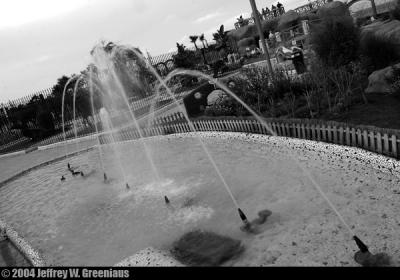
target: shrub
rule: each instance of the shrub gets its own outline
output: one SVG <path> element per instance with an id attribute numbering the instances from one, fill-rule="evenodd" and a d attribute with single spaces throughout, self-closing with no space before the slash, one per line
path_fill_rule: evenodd
<path id="1" fill-rule="evenodd" d="M 315 117 L 321 113 L 323 108 L 327 108 L 329 113 L 337 113 L 347 108 L 352 104 L 354 99 L 360 96 L 367 104 L 367 100 L 364 94 L 364 90 L 368 82 L 368 77 L 360 62 L 352 62 L 348 64 L 337 68 L 330 67 L 326 67 L 317 60 L 312 61 L 309 73 L 306 77 L 308 81 L 307 86 L 308 86 L 307 91 L 303 94 L 307 104 L 311 117 Z"/>
<path id="2" fill-rule="evenodd" d="M 176 55 L 173 55 L 173 60 L 176 67 L 181 68 L 190 69 L 194 69 L 196 65 L 201 61 L 194 51 L 188 50 L 182 45 L 184 44 L 178 44 L 177 42 L 177 46 L 178 52 Z"/>
<path id="3" fill-rule="evenodd" d="M 341 17 L 331 17 L 323 18 L 319 24 L 312 25 L 310 41 L 315 52 L 320 59 L 322 63 L 328 66 L 338 67 L 338 66 L 347 64 L 353 60 L 355 60 L 357 56 L 358 45 L 359 41 L 359 32 L 358 28 L 354 26 L 352 18 L 347 16 L 343 16 Z"/>
<path id="4" fill-rule="evenodd" d="M 397 0 L 397 2 L 396 6 L 392 9 L 390 13 L 390 17 L 395 20 L 400 20 L 400 0 Z"/>
<path id="5" fill-rule="evenodd" d="M 303 93 L 307 86 L 308 81 L 290 78 L 284 71 L 276 71 L 270 75 L 266 67 L 247 67 L 242 69 L 239 75 L 236 76 L 230 80 L 234 83 L 233 92 L 245 103 L 256 112 L 261 113 L 265 115 L 265 111 L 272 116 L 277 115 L 279 102 L 280 100 L 285 110 L 289 108 L 289 113 L 293 113 L 294 100 Z M 245 108 L 233 99 L 232 102 L 223 106 L 229 106 L 231 114 L 236 115 L 247 115 L 250 113 Z M 224 110 L 220 108 L 209 109 L 209 112 L 220 111 Z"/>
<path id="6" fill-rule="evenodd" d="M 261 22 L 262 26 L 262 29 L 267 33 L 272 32 L 274 33 L 278 31 L 278 28 L 279 18 L 275 18 L 271 19 L 264 21 Z"/>
<path id="7" fill-rule="evenodd" d="M 372 32 L 367 32 L 362 35 L 360 42 L 360 53 L 363 59 L 363 63 L 369 74 L 376 70 L 384 68 L 400 60 L 400 56 L 398 52 L 398 44 L 395 39 L 391 36 L 379 36 Z"/>

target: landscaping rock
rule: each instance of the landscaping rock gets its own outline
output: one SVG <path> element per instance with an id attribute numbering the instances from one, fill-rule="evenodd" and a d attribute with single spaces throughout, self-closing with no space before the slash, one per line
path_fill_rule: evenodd
<path id="1" fill-rule="evenodd" d="M 394 77 L 394 74 L 393 67 L 398 68 L 400 68 L 400 63 L 393 66 L 389 66 L 385 68 L 375 71 L 368 77 L 368 82 L 369 80 L 368 86 L 365 90 L 365 93 L 377 93 L 388 94 L 393 93 L 393 89 L 391 85 L 391 81 Z"/>
<path id="2" fill-rule="evenodd" d="M 229 31 L 227 35 L 237 41 L 241 40 L 245 38 L 254 38 L 258 33 L 256 26 L 257 25 L 247 25 L 235 30 Z"/>
<path id="3" fill-rule="evenodd" d="M 219 102 L 222 102 L 227 94 L 222 90 L 218 89 L 213 91 L 208 95 L 207 100 L 208 107 L 209 106 L 211 106 Z"/>
<path id="4" fill-rule="evenodd" d="M 365 26 L 361 29 L 361 33 L 360 44 L 362 45 L 364 40 L 368 37 L 366 35 L 370 33 L 374 34 L 377 38 L 382 38 L 382 40 L 388 40 L 393 41 L 395 47 L 397 45 L 396 51 L 400 58 L 400 21 L 398 20 L 392 20 L 384 22 L 380 21 L 376 21 L 370 24 Z"/>
<path id="5" fill-rule="evenodd" d="M 195 266 L 217 266 L 228 260 L 238 256 L 243 252 L 244 248 L 241 244 L 241 241 L 209 232 L 197 230 L 185 234 L 177 241 L 175 242 L 171 251 L 172 255 L 178 260 L 184 264 Z"/>
<path id="6" fill-rule="evenodd" d="M 381 267 L 390 266 L 391 264 L 391 257 L 385 253 L 378 253 L 374 255 L 369 252 L 364 253 L 360 251 L 359 251 L 355 254 L 354 258 L 356 262 L 365 267 Z"/>
<path id="7" fill-rule="evenodd" d="M 292 26 L 297 25 L 300 19 L 300 15 L 296 12 L 293 10 L 289 10 L 280 17 L 278 24 L 278 30 L 282 31 L 283 30 L 291 27 Z"/>

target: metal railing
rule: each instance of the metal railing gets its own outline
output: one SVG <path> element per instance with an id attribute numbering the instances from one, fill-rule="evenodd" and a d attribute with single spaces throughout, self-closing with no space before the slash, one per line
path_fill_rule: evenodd
<path id="1" fill-rule="evenodd" d="M 301 14 L 310 12 L 315 10 L 322 6 L 328 2 L 327 0 L 317 0 L 301 6 L 293 10 L 297 13 Z M 277 10 L 275 13 L 271 11 L 265 14 L 260 13 L 260 16 L 261 20 L 268 20 L 277 19 L 281 17 L 281 16 L 285 14 L 285 10 Z M 251 17 L 249 18 L 245 18 L 242 23 L 237 21 L 234 25 L 235 25 L 235 29 L 238 29 L 244 26 L 254 24 L 254 19 L 255 18 Z"/>

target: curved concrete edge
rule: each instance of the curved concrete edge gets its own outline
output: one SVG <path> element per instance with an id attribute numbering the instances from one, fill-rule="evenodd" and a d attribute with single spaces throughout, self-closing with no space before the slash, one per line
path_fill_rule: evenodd
<path id="1" fill-rule="evenodd" d="M 21 253 L 34 267 L 41 267 L 46 266 L 46 264 L 44 260 L 38 252 L 32 248 L 30 244 L 23 239 L 16 231 L 0 219 L 0 238 L 8 239 Z"/>
<path id="2" fill-rule="evenodd" d="M 178 261 L 168 252 L 157 249 L 150 247 L 148 247 L 114 265 L 116 267 L 183 267 L 184 265 Z"/>
<path id="3" fill-rule="evenodd" d="M 96 138 L 96 134 L 94 133 L 75 139 L 71 139 L 64 141 L 58 142 L 51 144 L 40 146 L 37 147 L 37 150 L 45 150 L 53 148 L 67 144 L 71 144 L 80 143 L 85 141 L 94 139 Z"/>
<path id="4" fill-rule="evenodd" d="M 0 159 L 3 158 L 14 156 L 24 154 L 26 153 L 25 150 L 23 150 L 21 151 L 13 152 L 0 155 Z"/>

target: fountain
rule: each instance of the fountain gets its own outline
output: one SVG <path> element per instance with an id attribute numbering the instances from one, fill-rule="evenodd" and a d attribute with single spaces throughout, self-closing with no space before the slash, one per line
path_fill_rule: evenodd
<path id="1" fill-rule="evenodd" d="M 361 172 L 372 174 L 366 165 L 355 161 L 341 162 L 338 156 L 347 153 L 341 147 L 308 141 L 278 138 L 269 126 L 225 85 L 200 72 L 177 69 L 162 79 L 137 50 L 127 47 L 100 45 L 92 50 L 94 65 L 104 76 L 96 78 L 92 66 L 85 75 L 73 77 L 64 87 L 62 117 L 64 123 L 64 97 L 69 84 L 75 82 L 73 93 L 73 126 L 75 150 L 80 150 L 75 115 L 75 100 L 79 82 L 85 79 L 89 85 L 90 99 L 95 128 L 96 149 L 72 156 L 66 144 L 64 159 L 25 174 L 6 184 L 0 190 L 0 213 L 35 246 L 42 249 L 50 263 L 57 265 L 112 265 L 150 246 L 167 250 L 180 235 L 185 247 L 198 237 L 210 236 L 210 240 L 229 240 L 239 254 L 244 244 L 252 262 L 243 255 L 228 261 L 228 265 L 291 264 L 301 261 L 301 251 L 307 257 L 306 264 L 326 259 L 333 255 L 350 263 L 352 250 L 343 244 L 348 232 L 360 251 L 355 254 L 354 260 L 363 266 L 388 265 L 391 261 L 385 253 L 372 255 L 353 229 L 365 232 L 366 240 L 378 248 L 383 248 L 382 240 L 367 231 L 368 227 L 379 227 L 379 218 L 368 218 L 359 208 L 373 212 L 372 204 L 366 204 L 362 194 L 355 196 L 353 186 L 346 188 L 334 179 L 341 176 L 344 164 L 356 164 L 359 171 L 347 174 L 349 182 Z M 193 76 L 215 83 L 248 110 L 270 132 L 271 136 L 254 136 L 237 133 L 211 133 L 197 132 L 194 125 L 167 84 L 174 77 L 181 74 Z M 190 132 L 159 137 L 145 137 L 144 131 L 153 123 L 161 88 L 165 89 L 176 108 L 183 113 Z M 152 102 L 146 122 L 139 119 L 130 105 L 126 83 L 142 84 L 136 76 L 137 67 L 147 66 L 154 78 Z M 86 171 L 75 170 L 72 161 L 81 163 L 85 155 L 91 169 L 101 171 L 101 176 L 89 176 Z M 64 174 L 65 163 L 73 176 L 68 181 L 64 175 L 53 181 L 52 174 Z M 102 107 L 94 108 L 94 91 L 100 92 Z M 395 182 L 392 175 L 386 175 L 387 179 L 384 191 L 388 191 Z M 391 197 L 387 196 L 381 206 L 390 213 Z M 295 153 L 300 153 L 309 159 L 306 163 L 301 162 Z M 30 205 L 29 212 L 19 211 L 19 205 Z M 128 55 L 135 63 L 120 63 Z M 347 231 L 341 231 L 342 227 L 334 223 L 336 216 Z M 324 205 L 319 200 L 320 196 L 329 207 L 321 214 Z M 130 136 L 131 131 L 138 133 L 138 140 Z M 63 125 L 63 138 L 67 141 L 67 131 Z M 219 236 L 229 233 L 229 238 L 224 239 Z M 370 192 L 376 194 L 376 190 L 369 186 Z M 238 215 L 243 225 L 238 227 Z M 219 259 L 224 259 L 226 254 L 219 254 Z M 382 231 L 394 234 L 389 228 Z M 328 247 L 324 252 L 320 244 Z M 341 166 L 332 166 L 333 161 Z M 253 214 L 256 218 L 248 220 Z M 374 159 L 373 155 L 364 155 Z M 289 237 L 293 241 L 288 245 Z M 186 253 L 180 248 L 180 254 Z M 202 244 L 209 249 L 209 244 Z M 101 126 L 95 121 L 100 120 Z"/>

